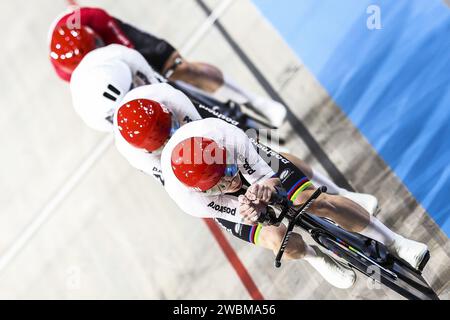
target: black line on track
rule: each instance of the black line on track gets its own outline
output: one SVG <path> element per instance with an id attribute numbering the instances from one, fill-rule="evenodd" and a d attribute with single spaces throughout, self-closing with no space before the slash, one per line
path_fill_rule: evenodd
<path id="1" fill-rule="evenodd" d="M 217 20 L 214 24 L 225 39 L 246 66 L 271 98 L 280 102 L 287 106 L 288 114 L 288 120 L 295 131 L 308 147 L 337 185 L 351 191 L 355 191 L 343 174 L 335 165 L 327 155 L 320 145 L 302 122 L 295 115 L 290 109 L 287 104 L 268 81 L 252 61 L 225 29 L 221 23 Z M 211 9 L 201 0 L 195 0 L 208 17 L 212 13 Z"/>

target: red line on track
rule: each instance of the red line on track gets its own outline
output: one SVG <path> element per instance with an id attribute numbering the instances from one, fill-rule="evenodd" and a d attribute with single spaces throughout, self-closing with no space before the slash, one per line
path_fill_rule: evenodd
<path id="1" fill-rule="evenodd" d="M 228 241 L 224 235 L 222 231 L 213 220 L 209 219 L 204 219 L 206 224 L 230 263 L 253 300 L 265 300 L 252 278 L 250 274 L 242 262 L 237 254 Z M 74 6 L 78 6 L 77 0 L 66 0 L 68 4 Z"/>
<path id="2" fill-rule="evenodd" d="M 211 232 L 224 253 L 230 263 L 236 272 L 238 276 L 250 295 L 254 300 L 264 300 L 264 298 L 253 280 L 251 276 L 241 261 L 239 257 L 228 241 L 224 235 L 222 231 L 212 219 L 203 219 Z"/>

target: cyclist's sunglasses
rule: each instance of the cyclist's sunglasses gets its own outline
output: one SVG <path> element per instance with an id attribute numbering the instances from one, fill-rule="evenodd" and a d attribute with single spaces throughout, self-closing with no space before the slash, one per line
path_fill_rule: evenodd
<path id="1" fill-rule="evenodd" d="M 227 177 L 232 177 L 236 176 L 239 171 L 238 165 L 236 164 L 230 164 L 226 166 L 224 175 Z"/>

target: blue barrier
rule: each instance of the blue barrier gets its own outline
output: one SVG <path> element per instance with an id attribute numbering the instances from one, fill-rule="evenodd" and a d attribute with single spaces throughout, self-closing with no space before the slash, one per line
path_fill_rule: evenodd
<path id="1" fill-rule="evenodd" d="M 365 136 L 375 149 L 448 236 L 450 232 L 450 9 L 441 0 L 401 0 L 395 1 L 339 0 L 252 0 L 255 4 L 272 23 L 346 114 Z M 373 23 L 379 16 L 381 24 L 380 29 Z"/>

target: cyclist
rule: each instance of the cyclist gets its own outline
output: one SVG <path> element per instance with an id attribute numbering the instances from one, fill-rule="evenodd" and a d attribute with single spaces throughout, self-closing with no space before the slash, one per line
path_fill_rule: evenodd
<path id="1" fill-rule="evenodd" d="M 152 175 L 159 183 L 164 184 L 164 180 L 161 172 L 160 157 L 162 149 L 173 133 L 181 126 L 189 122 L 201 119 L 201 117 L 196 109 L 189 99 L 180 91 L 175 89 L 166 83 L 159 83 L 143 86 L 132 90 L 123 98 L 122 106 L 117 109 L 114 116 L 114 130 L 115 144 L 118 150 L 129 162 L 133 167 L 149 175 Z"/>
<path id="2" fill-rule="evenodd" d="M 159 82 L 153 70 L 139 52 L 121 45 L 111 44 L 111 45 L 97 49 L 87 54 L 79 64 L 72 74 L 70 84 L 73 106 L 77 113 L 88 126 L 98 131 L 111 132 L 114 112 L 120 104 L 122 100 L 131 88 L 141 86 L 146 84 Z"/>
<path id="3" fill-rule="evenodd" d="M 122 106 L 115 111 L 114 131 L 116 146 L 119 151 L 129 162 L 132 166 L 154 177 L 160 183 L 164 186 L 164 179 L 161 169 L 161 152 L 172 136 L 180 127 L 190 122 L 199 120 L 200 116 L 188 98 L 181 92 L 164 83 L 139 87 L 132 90 L 124 97 Z M 342 276 L 335 279 L 325 275 L 336 287 L 346 287 L 355 280 L 340 279 L 349 273 L 352 278 L 353 273 L 330 258 L 318 251 L 318 257 L 311 257 L 310 261 L 322 272 L 325 266 L 335 269 Z M 255 241 L 258 228 L 238 223 L 231 223 L 225 219 L 215 219 L 221 227 L 231 230 L 234 235 L 240 238 L 251 242 Z M 269 227 L 264 230 L 262 238 L 268 241 L 275 242 L 284 230 L 284 226 L 280 228 Z"/>
<path id="4" fill-rule="evenodd" d="M 154 176 L 163 183 L 160 167 L 160 154 L 161 149 L 175 131 L 181 126 L 192 121 L 201 119 L 201 117 L 189 99 L 180 91 L 163 82 L 133 89 L 123 98 L 121 107 L 115 112 L 114 131 L 116 147 L 132 166 L 146 173 Z M 296 159 L 296 165 L 300 167 L 314 183 L 327 186 L 329 194 L 340 194 L 358 203 L 373 215 L 377 207 L 377 199 L 371 195 L 351 192 L 339 187 L 330 179 L 312 168 L 300 159 Z M 156 117 L 163 109 L 170 113 L 170 117 Z M 170 128 L 163 131 L 153 129 L 161 127 Z M 142 126 L 144 119 L 146 126 Z M 155 140 L 160 142 L 155 145 Z"/>
<path id="5" fill-rule="evenodd" d="M 258 144 L 254 144 L 243 131 L 218 119 L 204 119 L 187 124 L 179 129 L 171 138 L 164 148 L 161 157 L 161 164 L 167 192 L 183 211 L 194 216 L 227 220 L 227 229 L 238 236 L 275 252 L 279 249 L 286 227 L 282 224 L 278 227 L 261 225 L 256 222 L 260 214 L 265 211 L 276 186 L 285 188 L 294 204 L 299 205 L 308 198 L 314 190 L 312 183 L 295 164 L 298 160 L 294 157 L 286 158 L 270 150 L 271 158 L 266 160 L 267 150 L 257 152 Z M 347 230 L 360 233 L 385 244 L 391 252 L 417 268 L 428 251 L 427 245 L 403 237 L 393 232 L 376 218 L 372 217 L 363 207 L 342 196 L 323 194 L 314 203 L 310 209 L 314 214 L 331 219 Z M 285 259 L 305 259 L 328 281 L 333 285 L 340 288 L 349 288 L 356 279 L 354 272 L 320 251 L 318 247 L 306 245 L 299 233 L 293 233 L 287 248 Z M 279 167 L 274 171 L 269 164 Z"/>
<path id="6" fill-rule="evenodd" d="M 70 85 L 72 94 L 73 105 L 76 111 L 86 124 L 97 130 L 109 132 L 113 131 L 113 115 L 117 108 L 122 102 L 140 98 L 153 97 L 157 100 L 162 97 L 167 100 L 173 99 L 178 102 L 183 101 L 183 103 L 174 103 L 173 106 L 186 109 L 183 111 L 179 108 L 177 112 L 190 116 L 191 120 L 200 119 L 198 113 L 191 109 L 195 108 L 185 95 L 176 89 L 170 90 L 168 84 L 155 86 L 150 85 L 141 90 L 136 87 L 124 101 L 125 96 L 131 88 L 149 84 L 158 84 L 159 80 L 155 78 L 152 68 L 148 65 L 143 57 L 135 50 L 122 46 L 113 44 L 107 47 L 100 48 L 89 53 L 82 61 L 73 73 Z M 378 200 L 370 195 L 351 192 L 339 187 L 329 178 L 299 160 L 298 162 L 304 172 L 317 184 L 328 186 L 328 193 L 342 195 L 360 204 L 372 214 L 376 211 Z M 132 164 L 137 162 L 135 153 L 132 148 L 128 153 L 122 138 L 116 134 L 116 144 L 119 150 Z M 145 171 L 147 164 L 141 166 L 134 166 L 139 169 Z M 161 89 L 161 93 L 156 92 Z M 179 98 L 180 94 L 184 97 Z"/>
<path id="7" fill-rule="evenodd" d="M 281 125 L 287 114 L 286 108 L 281 104 L 270 99 L 255 95 L 243 89 L 226 76 L 217 68 L 209 64 L 197 62 L 190 62 L 184 59 L 180 54 L 171 44 L 148 33 L 142 31 L 110 15 L 102 9 L 85 7 L 72 9 L 56 19 L 50 30 L 50 60 L 60 78 L 67 81 L 71 79 L 72 73 L 86 54 L 98 48 L 112 44 L 117 44 L 132 48 L 140 52 L 153 69 L 173 80 L 181 80 L 210 93 L 221 99 L 230 100 L 240 103 L 249 102 L 277 127 Z"/>

